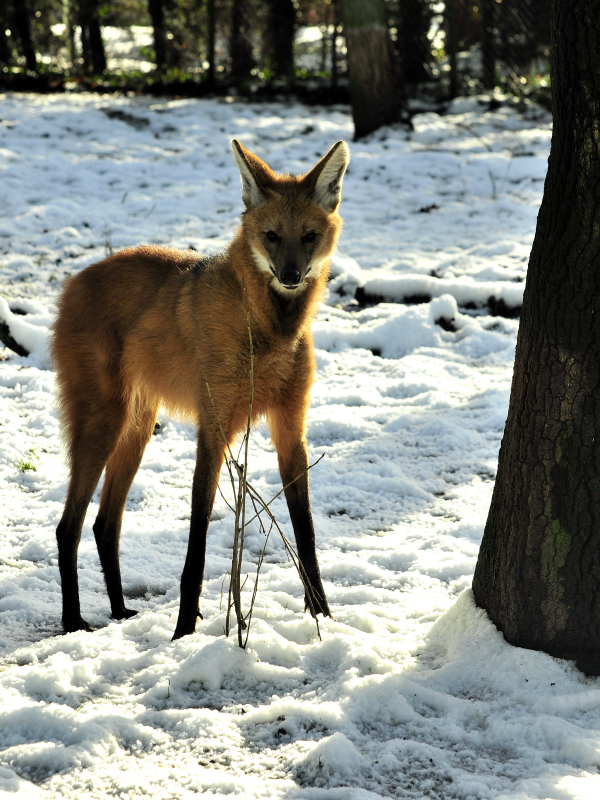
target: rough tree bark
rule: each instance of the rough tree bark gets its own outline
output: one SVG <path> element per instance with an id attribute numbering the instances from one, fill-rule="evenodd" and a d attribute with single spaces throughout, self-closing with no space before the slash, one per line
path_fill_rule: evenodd
<path id="1" fill-rule="evenodd" d="M 355 131 L 355 138 L 359 138 L 382 126 L 397 119 L 400 103 L 399 89 L 392 45 L 387 25 L 386 10 L 384 0 L 342 0 L 342 17 L 348 53 L 348 64 Z"/>
<path id="2" fill-rule="evenodd" d="M 520 325 L 509 411 L 499 459 L 498 473 L 473 584 L 475 597 L 510 643 L 571 659 L 586 673 L 600 675 L 600 0 L 555 0 L 552 21 L 552 88 L 554 123 L 548 172 L 531 255 Z"/>

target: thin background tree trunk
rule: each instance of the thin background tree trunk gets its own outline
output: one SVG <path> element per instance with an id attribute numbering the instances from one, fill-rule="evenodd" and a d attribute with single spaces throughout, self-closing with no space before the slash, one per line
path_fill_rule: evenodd
<path id="1" fill-rule="evenodd" d="M 355 137 L 359 138 L 397 119 L 400 103 L 399 90 L 392 46 L 387 24 L 387 12 L 383 0 L 342 0 L 342 16 L 348 54 L 348 64 L 355 131 Z"/>
<path id="2" fill-rule="evenodd" d="M 28 6 L 25 0 L 14 0 L 13 7 L 13 18 L 16 31 L 20 43 L 22 55 L 25 57 L 27 69 L 34 71 L 37 69 L 37 63 L 36 56 L 32 41 Z"/>
<path id="3" fill-rule="evenodd" d="M 332 0 L 331 5 L 332 12 L 333 30 L 331 41 L 331 84 L 333 88 L 337 88 L 338 78 L 338 62 L 337 45 L 339 30 L 338 30 L 341 25 L 341 21 L 340 0 Z"/>
<path id="4" fill-rule="evenodd" d="M 482 77 L 484 89 L 494 89 L 496 81 L 496 43 L 497 9 L 496 0 L 481 0 L 481 7 L 483 27 L 483 37 L 481 45 L 482 57 Z"/>
<path id="5" fill-rule="evenodd" d="M 154 48 L 157 68 L 160 72 L 165 68 L 167 59 L 166 54 L 166 39 L 164 17 L 163 0 L 148 0 L 148 9 L 153 28 Z"/>
<path id="6" fill-rule="evenodd" d="M 216 7 L 215 0 L 207 0 L 207 59 L 208 63 L 207 80 L 211 87 L 215 81 L 216 66 L 215 61 L 216 20 Z"/>
<path id="7" fill-rule="evenodd" d="M 1 63 L 7 66 L 11 64 L 12 58 L 11 46 L 5 32 L 8 27 L 9 29 L 8 15 L 8 11 L 6 2 L 0 2 L 0 63 Z"/>
<path id="8" fill-rule="evenodd" d="M 498 474 L 473 583 L 475 597 L 510 643 L 575 660 L 581 670 L 600 675 L 600 0 L 555 0 L 552 23 L 553 40 L 551 70 L 554 123 L 548 172 L 532 251 L 519 331 L 509 412 L 499 458 Z"/>
<path id="9" fill-rule="evenodd" d="M 106 70 L 106 59 L 98 15 L 98 0 L 79 0 L 79 22 L 81 29 L 82 55 L 84 70 L 97 75 Z"/>
<path id="10" fill-rule="evenodd" d="M 274 75 L 291 80 L 295 77 L 293 48 L 296 25 L 296 11 L 293 0 L 268 0 L 266 27 L 264 38 L 265 50 L 271 62 L 271 69 Z"/>
<path id="11" fill-rule="evenodd" d="M 251 76 L 251 71 L 254 66 L 251 38 L 250 5 L 249 0 L 233 0 L 231 21 L 230 40 L 231 76 L 235 81 L 241 81 L 248 80 Z"/>
<path id="12" fill-rule="evenodd" d="M 62 15 L 63 23 L 65 26 L 65 35 L 67 50 L 67 58 L 71 69 L 73 69 L 75 62 L 74 22 L 74 12 L 72 0 L 62 0 Z"/>
<path id="13" fill-rule="evenodd" d="M 456 97 L 458 92 L 458 68 L 457 61 L 458 39 L 457 6 L 457 0 L 446 0 L 444 13 L 445 17 L 446 36 L 445 43 L 445 48 L 449 61 L 450 73 L 449 75 L 450 79 L 449 92 L 450 98 Z"/>
<path id="14" fill-rule="evenodd" d="M 94 74 L 100 74 L 106 70 L 107 65 L 103 41 L 102 38 L 100 23 L 97 15 L 93 15 L 90 20 L 88 29 L 89 33 L 90 48 L 92 60 L 92 65 Z"/>
<path id="15" fill-rule="evenodd" d="M 398 44 L 403 66 L 403 77 L 407 84 L 416 84 L 430 80 L 432 75 L 430 66 L 433 60 L 430 43 L 427 35 L 431 21 L 431 13 L 428 4 L 423 0 L 403 0 L 400 7 L 400 15 L 398 37 Z"/>

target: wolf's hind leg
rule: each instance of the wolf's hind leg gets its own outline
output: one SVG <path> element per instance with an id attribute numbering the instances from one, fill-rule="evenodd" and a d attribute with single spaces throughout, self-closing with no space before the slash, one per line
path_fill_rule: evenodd
<path id="1" fill-rule="evenodd" d="M 129 489 L 141 462 L 144 450 L 150 438 L 156 421 L 157 405 L 145 404 L 132 416 L 129 424 L 123 431 L 120 438 L 107 463 L 104 483 L 101 495 L 99 511 L 93 529 L 111 606 L 111 614 L 114 619 L 122 619 L 134 616 L 137 612 L 125 607 L 122 588 L 119 558 L 119 547 L 122 518 Z"/>
<path id="2" fill-rule="evenodd" d="M 115 401 L 91 408 L 87 404 L 73 405 L 70 410 L 70 433 L 71 477 L 64 512 L 56 531 L 58 547 L 58 557 L 62 591 L 63 611 L 62 619 L 65 631 L 93 630 L 81 616 L 77 569 L 77 555 L 85 514 L 105 464 L 119 437 L 126 417 L 126 410 L 123 402 Z"/>

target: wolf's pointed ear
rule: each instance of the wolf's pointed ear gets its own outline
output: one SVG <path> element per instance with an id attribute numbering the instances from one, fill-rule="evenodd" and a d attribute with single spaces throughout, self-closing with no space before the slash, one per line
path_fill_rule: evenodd
<path id="1" fill-rule="evenodd" d="M 328 213 L 335 211 L 341 199 L 341 190 L 343 177 L 349 162 L 350 156 L 349 149 L 345 141 L 338 141 L 307 175 L 303 179 L 313 194 L 313 200 Z"/>
<path id="2" fill-rule="evenodd" d="M 275 177 L 273 171 L 257 156 L 247 149 L 237 140 L 233 139 L 231 143 L 232 152 L 240 173 L 242 182 L 242 199 L 247 209 L 255 208 L 263 204 L 267 198 L 267 190 Z"/>

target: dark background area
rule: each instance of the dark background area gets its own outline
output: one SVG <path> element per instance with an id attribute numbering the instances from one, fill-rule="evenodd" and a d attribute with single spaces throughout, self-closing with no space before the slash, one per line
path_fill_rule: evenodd
<path id="1" fill-rule="evenodd" d="M 80 88 L 102 91 L 128 91 L 187 96 L 228 93 L 258 97 L 291 94 L 316 102 L 351 102 L 346 31 L 358 22 L 352 0 L 82 0 L 6 0 L 0 7 L 0 88 L 51 91 Z M 449 0 L 445 3 L 426 0 L 360 0 L 360 15 L 368 27 L 376 17 L 386 27 L 392 57 L 384 70 L 393 70 L 393 87 L 399 101 L 394 113 L 400 116 L 414 98 L 439 103 L 460 95 L 498 89 L 541 100 L 549 97 L 548 54 L 549 50 L 550 0 Z M 133 26 L 146 27 L 146 44 L 136 48 L 124 62 L 115 57 L 115 31 L 127 32 L 132 40 L 140 38 Z M 379 53 L 375 51 L 369 61 L 376 72 Z"/>

